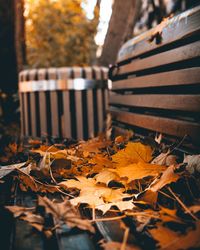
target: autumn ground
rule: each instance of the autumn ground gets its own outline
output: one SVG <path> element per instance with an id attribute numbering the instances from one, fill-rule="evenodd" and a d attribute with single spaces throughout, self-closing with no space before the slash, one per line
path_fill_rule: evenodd
<path id="1" fill-rule="evenodd" d="M 104 221 L 121 220 L 121 225 L 120 229 L 124 235 L 121 243 L 118 238 L 115 242 L 107 242 L 103 240 L 97 243 L 101 248 L 108 249 L 196 249 L 200 247 L 200 225 L 199 221 L 200 215 L 200 188 L 199 183 L 200 159 L 199 155 L 187 156 L 176 152 L 176 145 L 170 146 L 163 145 L 161 136 L 148 145 L 135 138 L 124 138 L 120 136 L 111 141 L 100 137 L 86 142 L 57 144 L 51 145 L 47 142 L 31 140 L 23 145 L 14 143 L 8 144 L 1 153 L 0 186 L 10 179 L 18 183 L 19 191 L 23 193 L 30 193 L 36 195 L 37 201 L 34 207 L 28 207 L 13 205 L 4 207 L 11 212 L 14 217 L 25 221 L 48 238 L 52 237 L 54 230 L 65 224 L 70 228 L 78 228 L 86 231 L 95 236 L 95 222 Z M 45 224 L 45 214 L 50 214 L 57 224 L 50 226 Z M 87 218 L 82 218 L 79 208 L 87 212 Z M 135 238 L 134 243 L 130 245 L 128 240 L 132 234 Z M 52 195 L 59 198 L 51 200 Z M 44 210 L 44 214 L 40 211 L 42 206 Z"/>

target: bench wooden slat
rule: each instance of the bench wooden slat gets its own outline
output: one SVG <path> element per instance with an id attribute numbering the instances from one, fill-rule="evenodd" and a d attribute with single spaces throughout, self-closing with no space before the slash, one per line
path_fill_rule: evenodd
<path id="1" fill-rule="evenodd" d="M 50 91 L 51 113 L 51 119 L 52 131 L 52 135 L 56 137 L 60 136 L 59 135 L 59 121 L 58 104 L 58 100 L 57 91 Z"/>
<path id="2" fill-rule="evenodd" d="M 125 74 L 133 72 L 137 72 L 143 70 L 161 66 L 186 60 L 199 57 L 200 55 L 200 41 L 199 41 L 174 49 L 148 57 L 148 58 L 134 60 L 130 63 L 119 68 L 118 75 Z"/>
<path id="3" fill-rule="evenodd" d="M 152 87 L 173 86 L 180 86 L 185 85 L 200 84 L 200 67 L 193 67 L 195 68 L 183 69 L 160 73 L 144 76 L 139 77 L 135 77 L 123 80 L 119 80 L 112 83 L 112 90 L 129 89 L 143 88 Z"/>
<path id="4" fill-rule="evenodd" d="M 81 139 L 79 140 L 83 139 L 83 121 L 82 104 L 82 92 L 80 91 L 75 91 L 75 99 L 76 115 L 76 126 L 77 138 Z"/>
<path id="5" fill-rule="evenodd" d="M 63 94 L 63 116 L 62 129 L 62 133 L 65 138 L 71 138 L 71 124 L 70 107 L 70 96 L 69 91 L 64 91 Z"/>
<path id="6" fill-rule="evenodd" d="M 140 127 L 144 128 L 158 132 L 175 136 L 180 137 L 184 137 L 185 135 L 189 135 L 192 139 L 194 143 L 199 144 L 200 144 L 199 137 L 200 139 L 200 124 L 187 121 L 180 120 L 167 118 L 163 117 L 153 116 L 149 115 L 139 114 L 122 111 L 116 111 L 111 109 L 111 113 L 113 117 L 114 120 L 131 125 Z"/>
<path id="7" fill-rule="evenodd" d="M 30 105 L 31 121 L 31 126 L 32 134 L 35 138 L 37 136 L 37 132 L 36 130 L 37 126 L 36 122 L 37 124 L 36 111 L 36 104 L 35 97 L 35 93 L 31 92 L 33 93 L 30 93 Z"/>
<path id="8" fill-rule="evenodd" d="M 112 94 L 111 92 L 110 99 L 110 104 L 121 105 L 137 107 L 143 107 L 150 108 L 165 109 L 183 111 L 200 112 L 200 95 L 178 95 L 174 94 L 170 95 L 160 94 L 132 95 L 128 95 Z"/>
<path id="9" fill-rule="evenodd" d="M 200 6 L 196 7 L 183 13 L 168 20 L 164 23 L 159 24 L 158 26 L 142 34 L 137 37 L 130 40 L 124 45 L 122 47 L 119 53 L 118 58 L 118 62 L 138 56 L 145 53 L 178 41 L 186 37 L 192 36 L 192 35 L 200 32 L 200 27 L 199 23 L 200 17 Z M 158 27 L 162 28 L 162 33 L 161 35 L 162 39 L 160 44 L 158 44 L 154 41 L 150 43 L 149 40 L 155 32 L 155 31 L 160 29 Z"/>
<path id="10" fill-rule="evenodd" d="M 87 117 L 88 121 L 88 134 L 89 138 L 94 137 L 94 115 L 93 100 L 93 90 L 88 90 L 87 93 L 87 113 L 88 119 Z"/>
<path id="11" fill-rule="evenodd" d="M 103 123 L 104 119 L 103 114 L 103 102 L 102 91 L 103 90 L 99 89 L 97 91 L 97 98 L 98 114 L 98 120 L 99 132 L 102 132 L 103 130 Z"/>
<path id="12" fill-rule="evenodd" d="M 21 133 L 22 137 L 25 133 L 24 128 L 25 130 L 24 123 L 24 119 L 25 121 L 24 114 L 25 116 L 24 112 L 24 108 L 23 97 L 23 93 L 19 93 L 20 108 L 20 121 Z"/>
<path id="13" fill-rule="evenodd" d="M 48 134 L 47 127 L 47 115 L 46 117 L 47 112 L 46 97 L 46 93 L 44 91 L 40 91 L 42 92 L 39 92 L 39 103 L 40 119 L 40 124 L 41 132 L 41 136 L 46 136 Z"/>
<path id="14" fill-rule="evenodd" d="M 28 113 L 29 115 L 28 109 L 28 105 L 29 107 L 28 102 L 28 93 L 24 93 L 23 96 L 24 112 L 24 121 L 25 121 L 24 125 L 25 131 L 25 135 L 28 136 L 29 134 L 29 124 Z"/>

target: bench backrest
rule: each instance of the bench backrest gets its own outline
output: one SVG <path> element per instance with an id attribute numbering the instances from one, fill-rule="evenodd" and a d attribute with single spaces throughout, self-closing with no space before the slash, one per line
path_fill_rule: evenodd
<path id="1" fill-rule="evenodd" d="M 200 145 L 200 38 L 200 5 L 179 15 L 164 21 L 156 27 L 129 41 L 121 47 L 116 65 L 110 68 L 110 77 L 112 81 L 110 96 L 110 110 L 113 117 L 113 123 L 116 128 L 127 128 L 131 127 L 135 131 L 140 133 L 148 131 L 156 131 L 164 134 L 181 138 L 188 135 L 194 144 Z"/>

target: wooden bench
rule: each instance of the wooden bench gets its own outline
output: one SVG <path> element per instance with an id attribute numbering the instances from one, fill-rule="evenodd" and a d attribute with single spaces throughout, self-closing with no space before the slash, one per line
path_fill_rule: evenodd
<path id="1" fill-rule="evenodd" d="M 193 144 L 198 147 L 200 146 L 200 38 L 200 6 L 199 6 L 170 19 L 164 21 L 156 27 L 130 40 L 123 46 L 119 52 L 116 65 L 111 67 L 109 74 L 112 81 L 109 101 L 110 109 L 113 119 L 113 126 L 118 130 L 129 128 L 133 129 L 136 133 L 143 134 L 147 132 L 155 131 L 167 135 L 168 138 L 189 138 L 188 142 Z"/>

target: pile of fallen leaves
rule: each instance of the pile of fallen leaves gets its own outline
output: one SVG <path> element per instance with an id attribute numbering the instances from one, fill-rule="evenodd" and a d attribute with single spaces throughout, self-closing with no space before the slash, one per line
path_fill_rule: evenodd
<path id="1" fill-rule="evenodd" d="M 117 242 L 103 242 L 101 246 L 106 249 L 144 249 L 143 236 L 148 237 L 154 244 L 155 248 L 168 249 L 187 249 L 200 247 L 200 191 L 199 183 L 200 161 L 200 155 L 175 155 L 174 148 L 164 147 L 160 138 L 149 146 L 139 141 L 129 141 L 119 135 L 113 142 L 102 138 L 97 138 L 84 142 L 80 142 L 68 147 L 62 144 L 48 146 L 38 141 L 30 141 L 28 145 L 22 147 L 16 144 L 10 144 L 5 150 L 1 160 L 0 174 L 1 186 L 5 181 L 5 177 L 11 176 L 17 182 L 21 192 L 30 192 L 37 195 L 37 202 L 35 207 L 29 208 L 15 205 L 6 207 L 15 217 L 26 221 L 39 231 L 44 233 L 47 237 L 51 237 L 53 230 L 65 224 L 70 228 L 77 227 L 82 230 L 86 230 L 91 233 L 95 233 L 94 225 L 97 221 L 122 219 L 124 223 L 124 238 L 123 243 Z M 52 215 L 55 227 L 45 227 L 45 217 L 39 211 L 38 207 L 44 207 L 45 213 Z M 131 231 L 136 240 L 134 246 L 127 244 L 128 235 Z M 80 209 L 89 211 L 91 217 L 86 219 L 80 215 Z M 60 198 L 56 200 L 49 199 L 49 194 L 57 194 Z M 115 217 L 103 217 L 111 211 L 115 213 Z M 131 221 L 133 226 L 125 225 Z"/>

